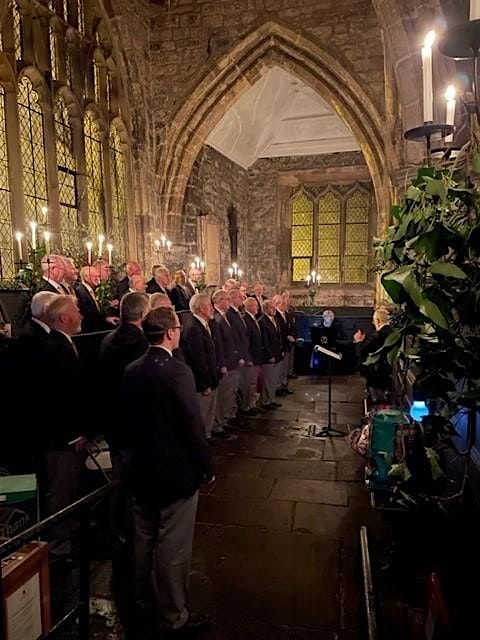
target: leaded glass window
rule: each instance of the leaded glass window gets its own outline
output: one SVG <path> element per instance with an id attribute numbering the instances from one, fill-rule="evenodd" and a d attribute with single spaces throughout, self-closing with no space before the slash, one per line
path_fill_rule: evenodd
<path id="1" fill-rule="evenodd" d="M 292 203 L 291 255 L 292 259 L 292 282 L 300 282 L 305 280 L 310 272 L 310 268 L 311 258 L 313 254 L 313 201 L 303 193 L 295 197 Z"/>
<path id="2" fill-rule="evenodd" d="M 23 57 L 23 31 L 22 18 L 17 4 L 15 4 L 13 10 L 14 43 L 15 55 L 16 60 L 21 60 Z"/>
<path id="3" fill-rule="evenodd" d="M 103 192 L 103 174 L 102 147 L 98 122 L 94 115 L 90 112 L 86 113 L 84 121 L 85 150 L 88 190 L 88 225 L 90 232 L 93 237 L 97 237 L 101 233 L 105 234 L 105 216 Z"/>
<path id="4" fill-rule="evenodd" d="M 336 283 L 340 282 L 340 241 L 341 219 L 341 201 L 333 192 L 328 191 L 318 199 L 318 248 L 317 255 L 318 259 L 317 263 L 318 273 L 320 277 L 320 283 Z"/>
<path id="5" fill-rule="evenodd" d="M 56 101 L 54 114 L 59 191 L 60 211 L 60 231 L 63 250 L 74 254 L 79 242 L 79 222 L 76 184 L 77 168 L 73 145 L 73 135 L 68 112 L 63 100 L 59 96 Z"/>
<path id="6" fill-rule="evenodd" d="M 304 282 L 313 269 L 317 271 L 321 284 L 367 284 L 369 279 L 368 265 L 370 232 L 369 227 L 371 196 L 368 186 L 356 185 L 330 185 L 323 188 L 311 187 L 311 192 L 319 196 L 307 197 L 303 191 L 298 192 L 292 201 L 291 215 L 292 231 L 291 251 L 292 265 L 292 282 Z"/>
<path id="7" fill-rule="evenodd" d="M 345 244 L 344 267 L 344 283 L 366 283 L 368 279 L 367 264 L 366 256 L 368 255 L 368 231 L 370 200 L 369 194 L 357 189 L 348 199 L 346 203 L 346 229 Z"/>
<path id="8" fill-rule="evenodd" d="M 50 26 L 49 37 L 50 49 L 50 53 L 51 75 L 54 80 L 58 80 L 58 63 L 57 40 L 56 35 L 54 29 Z"/>
<path id="9" fill-rule="evenodd" d="M 83 33 L 84 31 L 84 10 L 83 6 L 84 0 L 77 0 L 77 18 L 78 30 Z"/>
<path id="10" fill-rule="evenodd" d="M 25 222 L 35 221 L 43 225 L 42 207 L 47 207 L 47 188 L 45 155 L 43 117 L 41 109 L 38 103 L 38 95 L 33 88 L 31 81 L 26 76 L 19 81 L 18 92 L 18 110 L 20 134 L 20 142 L 23 171 L 23 183 L 25 218 Z"/>
<path id="11" fill-rule="evenodd" d="M 12 278 L 15 273 L 13 241 L 13 234 L 10 201 L 10 196 L 7 149 L 5 112 L 5 93 L 3 88 L 0 84 L 0 278 Z"/>
<path id="12" fill-rule="evenodd" d="M 101 97 L 101 78 L 99 65 L 97 61 L 94 61 L 94 91 L 95 101 L 100 105 Z"/>
<path id="13" fill-rule="evenodd" d="M 112 127 L 110 135 L 110 159 L 112 202 L 113 242 L 116 253 L 122 257 L 126 257 L 126 236 L 127 214 L 126 187 L 126 162 L 125 155 L 122 149 L 120 136 L 117 128 Z"/>

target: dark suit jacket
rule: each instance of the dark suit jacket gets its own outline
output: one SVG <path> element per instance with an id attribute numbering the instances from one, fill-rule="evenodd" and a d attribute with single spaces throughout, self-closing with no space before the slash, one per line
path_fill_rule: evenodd
<path id="1" fill-rule="evenodd" d="M 100 331 L 104 331 L 112 329 L 112 325 L 107 322 L 84 284 L 80 283 L 76 288 L 76 292 L 79 310 L 83 317 L 82 322 L 82 333 L 86 333 Z"/>
<path id="2" fill-rule="evenodd" d="M 231 308 L 227 312 L 227 317 L 232 327 L 236 347 L 239 354 L 239 358 L 243 358 L 245 360 L 250 360 L 249 351 L 249 343 L 247 335 L 246 325 L 244 320 L 240 313 Z"/>
<path id="3" fill-rule="evenodd" d="M 213 475 L 210 449 L 205 437 L 205 430 L 196 393 L 193 375 L 189 367 L 170 356 L 163 348 L 151 347 L 146 354 L 127 366 L 123 381 L 123 395 L 124 421 L 127 446 L 125 452 L 126 465 L 125 479 L 138 501 L 165 506 L 193 495 L 202 482 L 210 479 Z"/>
<path id="4" fill-rule="evenodd" d="M 205 391 L 208 388 L 215 389 L 218 385 L 218 376 L 215 346 L 213 338 L 202 324 L 197 318 L 193 317 L 189 323 L 185 326 L 182 338 L 182 347 L 186 362 L 192 370 L 195 380 L 197 392 Z"/>
<path id="5" fill-rule="evenodd" d="M 108 442 L 116 447 L 120 446 L 119 437 L 119 426 L 121 415 L 122 395 L 122 381 L 126 366 L 148 351 L 149 343 L 142 330 L 129 322 L 121 322 L 116 329 L 104 337 L 100 345 L 99 366 L 100 380 L 103 390 L 108 401 L 105 405 L 105 414 L 102 420 L 104 427 L 104 434 Z"/>
<path id="6" fill-rule="evenodd" d="M 190 293 L 187 289 L 187 293 L 180 285 L 175 285 L 172 289 L 170 298 L 174 306 L 176 311 L 182 311 L 189 310 L 189 301 L 191 297 Z"/>
<path id="7" fill-rule="evenodd" d="M 248 313 L 245 313 L 244 318 L 247 328 L 247 335 L 249 342 L 249 349 L 250 359 L 254 365 L 261 365 L 263 362 L 263 348 L 261 328 L 252 318 Z"/>
<path id="8" fill-rule="evenodd" d="M 277 324 L 278 329 L 281 343 L 281 349 L 284 354 L 287 352 L 288 346 L 288 339 L 287 341 L 288 330 L 287 319 L 282 316 L 278 310 L 277 310 L 275 315 L 275 319 Z"/>
<path id="9" fill-rule="evenodd" d="M 261 317 L 263 314 L 262 306 L 263 302 L 267 299 L 266 296 L 262 295 L 261 298 L 258 298 L 255 294 L 251 294 L 251 297 L 254 297 L 257 301 L 259 308 L 259 309 L 256 315 L 257 319 Z"/>
<path id="10" fill-rule="evenodd" d="M 146 294 L 161 293 L 167 295 L 171 301 L 171 292 L 169 289 L 162 287 L 158 284 L 154 278 L 151 278 L 146 284 Z"/>
<path id="11" fill-rule="evenodd" d="M 129 280 L 128 276 L 123 277 L 118 283 L 116 288 L 115 297 L 120 301 L 123 296 L 123 295 L 129 291 Z"/>
<path id="12" fill-rule="evenodd" d="M 216 347 L 218 368 L 226 367 L 228 371 L 237 369 L 239 365 L 238 363 L 240 356 L 236 344 L 232 327 L 227 322 L 219 312 L 215 310 L 215 329 L 214 336 Z"/>
<path id="13" fill-rule="evenodd" d="M 392 383 L 392 368 L 389 364 L 384 354 L 382 354 L 379 360 L 374 364 L 367 366 L 362 363 L 373 353 L 382 347 L 387 337 L 393 330 L 390 325 L 384 325 L 379 331 L 375 331 L 371 334 L 361 343 L 357 343 L 360 363 L 360 371 L 366 379 L 367 385 L 375 388 L 384 390 L 391 389 Z"/>
<path id="14" fill-rule="evenodd" d="M 270 359 L 275 358 L 275 362 L 279 362 L 281 359 L 281 342 L 278 330 L 275 327 L 272 322 L 267 316 L 263 315 L 260 319 L 259 322 L 262 331 L 263 353 L 263 364 L 270 364 Z"/>
<path id="15" fill-rule="evenodd" d="M 43 279 L 42 280 L 42 285 L 39 291 L 45 291 L 52 292 L 56 294 L 60 294 L 60 292 L 49 282 Z M 63 295 L 64 294 L 68 294 L 68 292 L 63 285 L 59 284 L 59 286 L 62 290 Z"/>

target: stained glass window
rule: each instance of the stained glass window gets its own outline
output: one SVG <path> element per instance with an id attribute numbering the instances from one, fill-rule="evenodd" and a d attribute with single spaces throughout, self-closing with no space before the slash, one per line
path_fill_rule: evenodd
<path id="1" fill-rule="evenodd" d="M 0 84 L 0 278 L 9 278 L 13 277 L 15 273 L 14 262 L 13 239 L 13 234 L 10 203 L 10 197 L 6 132 L 5 109 L 5 93 L 3 88 Z"/>
<path id="2" fill-rule="evenodd" d="M 50 51 L 50 55 L 51 73 L 53 80 L 58 80 L 58 67 L 57 46 L 57 42 L 56 35 L 54 29 L 50 27 L 49 35 Z"/>
<path id="3" fill-rule="evenodd" d="M 84 10 L 83 6 L 84 0 L 77 0 L 77 14 L 78 26 L 78 30 L 83 33 L 84 31 Z"/>
<path id="4" fill-rule="evenodd" d="M 300 282 L 305 280 L 310 272 L 311 257 L 313 254 L 313 202 L 303 192 L 292 201 L 291 218 L 292 225 L 291 232 L 292 282 Z"/>
<path id="5" fill-rule="evenodd" d="M 68 112 L 63 100 L 59 96 L 56 101 L 54 114 L 59 191 L 60 211 L 60 231 L 63 250 L 73 254 L 79 242 L 79 227 L 78 208 L 76 190 L 76 182 L 77 170 L 73 144 L 73 135 Z"/>
<path id="6" fill-rule="evenodd" d="M 100 104 L 101 96 L 101 81 L 100 70 L 99 65 L 97 61 L 94 61 L 94 91 L 95 101 Z"/>
<path id="7" fill-rule="evenodd" d="M 16 60 L 21 60 L 23 57 L 23 31 L 22 18 L 17 4 L 15 4 L 13 11 L 14 40 L 15 56 Z"/>
<path id="8" fill-rule="evenodd" d="M 20 134 L 20 144 L 22 157 L 25 218 L 26 223 L 33 221 L 42 224 L 44 220 L 41 210 L 48 205 L 47 198 L 47 190 L 43 119 L 42 111 L 38 103 L 38 94 L 34 91 L 31 81 L 24 76 L 18 84 L 18 110 Z"/>
<path id="9" fill-rule="evenodd" d="M 84 121 L 85 150 L 88 190 L 88 226 L 92 236 L 95 237 L 100 233 L 105 233 L 105 215 L 103 191 L 103 174 L 102 147 L 97 119 L 91 112 L 87 112 Z"/>
<path id="10" fill-rule="evenodd" d="M 125 155 L 122 149 L 120 136 L 117 128 L 112 127 L 110 135 L 110 162 L 111 178 L 112 200 L 113 243 L 115 248 L 116 254 L 122 257 L 126 257 L 126 238 L 127 212 L 126 189 L 126 162 Z"/>
<path id="11" fill-rule="evenodd" d="M 344 267 L 344 283 L 366 283 L 368 279 L 368 231 L 370 199 L 368 194 L 357 189 L 348 199 L 346 203 L 346 229 L 345 244 Z"/>
<path id="12" fill-rule="evenodd" d="M 340 282 L 340 241 L 341 219 L 341 201 L 339 197 L 331 191 L 327 191 L 324 195 L 319 198 L 318 205 L 318 271 L 321 283 L 336 283 Z"/>

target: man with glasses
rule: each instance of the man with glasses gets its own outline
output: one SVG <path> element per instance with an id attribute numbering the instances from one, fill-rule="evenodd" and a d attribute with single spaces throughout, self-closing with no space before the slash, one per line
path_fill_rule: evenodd
<path id="1" fill-rule="evenodd" d="M 126 462 L 125 479 L 133 497 L 134 537 L 134 568 L 136 617 L 135 628 L 137 640 L 150 639 L 158 631 L 176 634 L 199 631 L 209 625 L 206 617 L 189 613 L 186 605 L 187 599 L 193 537 L 199 486 L 214 480 L 210 449 L 205 437 L 205 429 L 196 392 L 194 377 L 190 368 L 171 355 L 179 344 L 181 325 L 174 309 L 158 307 L 150 311 L 143 321 L 143 329 L 150 346 L 146 354 L 127 366 L 123 382 L 125 432 L 127 436 L 124 458 Z"/>

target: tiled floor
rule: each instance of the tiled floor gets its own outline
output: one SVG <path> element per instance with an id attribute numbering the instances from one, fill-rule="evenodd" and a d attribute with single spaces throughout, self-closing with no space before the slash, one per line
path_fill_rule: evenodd
<path id="1" fill-rule="evenodd" d="M 327 390 L 326 379 L 313 380 L 304 377 L 291 384 L 296 394 L 283 399 L 281 408 L 244 421 L 230 441 L 220 443 L 213 448 L 218 476 L 215 483 L 202 491 L 198 513 L 191 584 L 192 609 L 209 612 L 213 620 L 212 629 L 201 637 L 207 640 L 281 640 L 285 639 L 352 640 L 358 637 L 361 624 L 361 587 L 358 540 L 359 526 L 365 523 L 377 528 L 383 525 L 372 509 L 362 483 L 362 459 L 352 451 L 344 438 L 321 438 L 308 436 L 310 424 L 325 425 Z M 354 375 L 334 379 L 332 414 L 334 425 L 346 430 L 357 425 L 362 413 L 362 380 Z M 98 563 L 92 593 L 105 605 L 111 600 L 108 564 Z M 97 619 L 93 626 L 97 638 L 123 638 L 119 624 L 104 629 Z"/>

